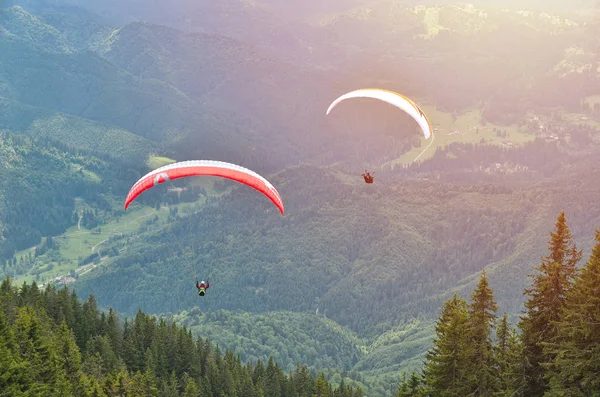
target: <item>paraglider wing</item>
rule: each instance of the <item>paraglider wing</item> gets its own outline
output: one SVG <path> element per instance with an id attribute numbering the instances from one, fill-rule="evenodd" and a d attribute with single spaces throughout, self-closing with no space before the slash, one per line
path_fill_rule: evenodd
<path id="1" fill-rule="evenodd" d="M 386 102 L 403 110 L 411 116 L 419 125 L 426 139 L 428 139 L 431 135 L 432 127 L 426 115 L 420 107 L 410 99 L 398 93 L 388 90 L 373 88 L 369 88 L 367 89 L 361 89 L 349 92 L 339 97 L 331 104 L 327 110 L 326 115 L 328 115 L 335 106 L 344 100 L 354 98 L 371 98 L 380 100 Z"/>
<path id="2" fill-rule="evenodd" d="M 128 194 L 125 201 L 125 209 L 144 191 L 154 186 L 164 182 L 184 177 L 197 176 L 214 176 L 226 178 L 245 184 L 259 191 L 269 198 L 277 207 L 283 216 L 284 208 L 282 200 L 279 194 L 273 185 L 263 177 L 253 171 L 237 165 L 220 161 L 204 160 L 195 160 L 193 161 L 185 161 L 167 165 L 150 172 L 141 178 L 133 185 Z"/>

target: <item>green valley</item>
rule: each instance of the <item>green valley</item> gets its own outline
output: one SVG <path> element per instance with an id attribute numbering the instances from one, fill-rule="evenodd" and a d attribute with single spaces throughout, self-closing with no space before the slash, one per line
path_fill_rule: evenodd
<path id="1" fill-rule="evenodd" d="M 527 2 L 503 7 L 492 1 L 435 5 L 430 2 L 361 1 L 294 4 L 277 0 L 203 2 L 75 1 L 9 0 L 0 4 L 0 279 L 5 279 L 0 296 L 0 332 L 22 332 L 25 323 L 49 327 L 65 345 L 72 345 L 53 302 L 62 294 L 76 306 L 99 306 L 93 333 L 76 328 L 74 319 L 67 320 L 84 366 L 68 379 L 79 387 L 109 394 L 118 379 L 127 379 L 129 393 L 147 380 L 161 390 L 149 395 L 238 395 L 311 397 L 318 389 L 330 397 L 359 395 L 340 386 L 360 387 L 367 396 L 395 396 L 402 374 L 432 367 L 431 349 L 443 335 L 438 328 L 452 309 L 453 321 L 472 321 L 465 300 L 488 279 L 499 309 L 513 325 L 519 321 L 532 271 L 548 249 L 548 235 L 558 214 L 565 211 L 573 237 L 586 258 L 592 254 L 595 230 L 599 228 L 600 80 L 599 20 L 588 1 Z M 211 177 L 183 179 L 155 186 L 142 194 L 127 211 L 122 208 L 129 188 L 145 173 L 167 164 L 194 159 L 222 160 L 247 167 L 266 177 L 283 197 L 285 217 L 259 192 L 235 182 Z M 132 325 L 168 339 L 176 336 L 208 365 L 189 373 L 167 360 L 157 339 L 144 341 L 143 354 L 116 356 L 103 324 L 110 310 Z M 326 107 L 340 94 L 361 87 L 381 87 L 404 93 L 421 106 L 433 124 L 434 139 L 425 140 L 412 118 L 392 106 L 369 100 L 350 100 L 325 116 Z M 54 286 L 64 284 L 92 300 L 77 305 Z M 211 280 L 207 295 L 199 298 L 194 287 L 195 278 Z M 26 311 L 46 298 L 49 319 Z M 359 174 L 366 168 L 376 171 L 375 184 L 365 184 Z M 295 394 L 291 379 L 304 379 L 310 386 Z M 210 340 L 215 350 L 187 339 L 189 334 Z M 260 382 L 261 367 L 270 367 L 269 386 Z M 238 383 L 213 382 L 231 376 Z"/>

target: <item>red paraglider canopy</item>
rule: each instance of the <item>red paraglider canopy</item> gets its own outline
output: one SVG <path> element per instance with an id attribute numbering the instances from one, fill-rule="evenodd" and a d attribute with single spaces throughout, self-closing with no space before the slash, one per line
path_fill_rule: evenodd
<path id="1" fill-rule="evenodd" d="M 125 209 L 143 192 L 161 183 L 172 180 L 184 177 L 197 176 L 214 176 L 226 178 L 245 184 L 259 191 L 268 197 L 277 207 L 283 216 L 284 212 L 284 206 L 281 197 L 273 185 L 263 177 L 253 171 L 237 165 L 220 161 L 206 160 L 193 160 L 180 162 L 161 167 L 147 174 L 141 178 L 133 185 L 128 194 L 125 201 Z"/>

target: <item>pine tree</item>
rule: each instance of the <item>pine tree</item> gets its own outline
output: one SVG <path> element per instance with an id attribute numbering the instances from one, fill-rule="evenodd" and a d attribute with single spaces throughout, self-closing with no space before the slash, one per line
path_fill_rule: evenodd
<path id="1" fill-rule="evenodd" d="M 82 364 L 82 369 L 84 373 L 93 377 L 99 381 L 99 382 L 103 381 L 104 376 L 106 372 L 103 363 L 103 359 L 99 352 L 96 352 L 90 355 L 90 352 L 86 352 L 85 357 Z"/>
<path id="2" fill-rule="evenodd" d="M 126 368 L 123 366 L 118 370 L 114 371 L 107 376 L 105 380 L 105 385 L 104 389 L 109 396 L 123 396 L 127 395 L 131 381 L 128 373 Z"/>
<path id="3" fill-rule="evenodd" d="M 127 394 L 128 397 L 157 397 L 159 393 L 156 384 L 156 379 L 153 374 L 149 371 L 142 373 L 138 370 L 135 375 L 131 379 L 130 387 Z"/>
<path id="4" fill-rule="evenodd" d="M 491 395 L 496 389 L 496 371 L 493 352 L 493 343 L 491 339 L 491 334 L 495 325 L 497 306 L 493 296 L 493 292 L 489 287 L 486 273 L 484 270 L 477 287 L 472 296 L 472 302 L 469 306 L 468 329 L 468 334 L 469 342 L 466 347 L 468 368 L 467 387 L 471 390 L 469 395 L 476 396 L 484 396 Z"/>
<path id="5" fill-rule="evenodd" d="M 41 321 L 33 310 L 27 306 L 18 309 L 18 315 L 14 326 L 19 355 L 26 358 L 28 362 L 28 370 L 27 375 L 32 381 L 32 385 L 31 392 L 49 396 L 54 395 L 57 384 L 61 373 L 58 363 L 58 359 L 51 340 L 48 336 L 50 333 L 48 326 Z"/>
<path id="6" fill-rule="evenodd" d="M 331 387 L 325 378 L 324 373 L 321 372 L 318 376 L 316 381 L 315 388 L 315 396 L 318 397 L 329 397 L 333 394 L 332 393 Z"/>
<path id="7" fill-rule="evenodd" d="M 298 365 L 297 364 L 295 372 L 291 375 L 292 379 L 291 382 L 295 383 L 295 389 L 299 397 L 310 397 L 313 395 L 315 386 L 315 380 L 310 373 L 307 367 Z"/>
<path id="8" fill-rule="evenodd" d="M 282 388 L 281 379 L 281 372 L 279 368 L 275 363 L 272 357 L 269 357 L 266 369 L 264 381 L 264 397 L 280 397 Z"/>
<path id="9" fill-rule="evenodd" d="M 27 363 L 21 360 L 16 350 L 17 346 L 12 329 L 6 321 L 4 312 L 0 309 L 0 392 L 13 396 L 19 396 L 30 387 L 30 381 L 27 376 L 28 372 Z"/>
<path id="10" fill-rule="evenodd" d="M 184 391 L 183 396 L 184 397 L 197 397 L 199 394 L 199 389 L 194 379 L 185 374 L 182 380 L 182 386 Z M 208 394 L 202 393 L 203 397 L 205 395 L 210 395 Z"/>
<path id="11" fill-rule="evenodd" d="M 109 312 L 107 320 L 107 326 L 106 333 L 110 341 L 113 352 L 118 353 L 121 351 L 122 343 L 122 328 L 120 327 L 120 323 L 116 313 L 112 308 L 109 308 Z"/>
<path id="12" fill-rule="evenodd" d="M 167 380 L 163 381 L 161 393 L 161 397 L 179 397 L 178 380 L 176 375 L 174 371 L 172 371 L 170 376 Z"/>
<path id="13" fill-rule="evenodd" d="M 544 372 L 543 364 L 549 363 L 554 359 L 552 354 L 543 352 L 543 344 L 553 341 L 557 333 L 556 323 L 559 319 L 559 313 L 564 304 L 565 297 L 572 284 L 576 271 L 576 265 L 582 257 L 582 253 L 572 241 L 572 235 L 566 221 L 565 213 L 561 212 L 555 225 L 555 231 L 551 232 L 548 246 L 550 251 L 549 255 L 543 258 L 540 266 L 535 269 L 540 272 L 534 279 L 533 288 L 525 290 L 524 294 L 529 296 L 525 304 L 526 311 L 519 325 L 522 331 L 525 355 L 530 365 L 526 368 L 527 382 L 526 396 L 541 397 L 547 389 L 547 383 L 544 379 Z"/>
<path id="14" fill-rule="evenodd" d="M 134 344 L 134 330 L 129 321 L 125 318 L 122 335 L 121 342 L 122 349 L 120 353 L 123 360 L 126 366 L 129 371 L 139 370 L 141 368 L 137 361 L 137 357 L 136 350 Z"/>
<path id="15" fill-rule="evenodd" d="M 3 309 L 7 316 L 6 321 L 12 324 L 16 318 L 17 308 L 17 302 L 18 300 L 16 291 L 13 286 L 10 278 L 5 278 L 0 285 L 0 309 Z"/>
<path id="16" fill-rule="evenodd" d="M 199 368 L 195 362 L 195 356 L 196 346 L 191 331 L 184 329 L 186 328 L 180 329 L 172 328 L 177 334 L 176 354 L 173 358 L 176 369 L 178 376 L 182 376 L 184 372 L 193 375 L 194 373 L 199 374 Z"/>
<path id="17" fill-rule="evenodd" d="M 466 302 L 455 295 L 445 303 L 435 328 L 436 336 L 433 342 L 433 347 L 427 352 L 424 372 L 429 393 L 435 397 L 467 395 L 469 390 L 465 382 L 467 378 L 466 370 L 467 366 L 468 326 L 468 315 Z"/>
<path id="18" fill-rule="evenodd" d="M 73 322 L 74 323 L 70 324 L 75 335 L 76 340 L 79 348 L 82 353 L 85 353 L 85 349 L 87 341 L 85 338 L 82 304 L 81 304 L 74 291 L 72 291 L 70 299 L 73 315 Z M 66 321 L 69 321 L 68 317 Z"/>
<path id="19" fill-rule="evenodd" d="M 551 389 L 550 395 L 581 396 L 598 396 L 600 392 L 600 330 L 600 231 L 596 230 L 596 243 L 589 260 L 569 292 L 557 326 L 558 335 L 556 339 L 545 346 L 544 353 L 555 358 L 547 374 Z"/>
<path id="20" fill-rule="evenodd" d="M 84 376 L 84 383 L 86 391 L 85 395 L 89 397 L 107 397 L 107 395 L 103 389 L 99 382 L 95 377 L 91 376 Z M 116 395 L 119 396 L 124 396 L 127 394 L 110 394 L 110 396 Z"/>
<path id="21" fill-rule="evenodd" d="M 505 397 L 525 397 L 524 391 L 526 382 L 525 375 L 525 366 L 526 364 L 521 341 L 513 328 L 511 328 L 508 320 L 508 316 L 505 312 L 497 329 L 497 344 L 495 347 L 495 361 L 497 366 L 498 376 L 498 391 L 493 395 Z"/>
<path id="22" fill-rule="evenodd" d="M 65 287 L 58 291 L 57 296 L 58 303 L 58 307 L 57 311 L 61 313 L 55 317 L 55 321 L 60 322 L 64 319 L 71 330 L 75 331 L 75 322 L 76 322 L 73 304 L 68 290 L 66 287 Z M 50 287 L 48 285 L 46 292 Z"/>
<path id="23" fill-rule="evenodd" d="M 402 379 L 395 397 L 426 397 L 427 394 L 424 388 L 424 378 L 413 371 L 407 380 L 406 373 L 403 373 Z"/>
<path id="24" fill-rule="evenodd" d="M 239 382 L 238 395 L 246 397 L 259 397 L 256 389 L 252 382 L 252 373 L 250 369 L 246 366 L 240 375 L 241 378 Z"/>
<path id="25" fill-rule="evenodd" d="M 57 351 L 59 364 L 63 369 L 67 379 L 71 386 L 72 392 L 77 395 L 82 393 L 84 388 L 81 379 L 82 374 L 81 369 L 81 356 L 72 332 L 68 327 L 65 321 L 63 321 L 58 330 L 56 336 Z"/>
<path id="26" fill-rule="evenodd" d="M 253 377 L 253 383 L 258 386 L 262 388 L 263 386 L 265 374 L 265 368 L 263 363 L 259 360 L 255 366 L 254 369 L 252 377 Z"/>
<path id="27" fill-rule="evenodd" d="M 507 383 L 506 374 L 510 369 L 510 365 L 508 357 L 509 352 L 510 326 L 507 313 L 505 312 L 497 328 L 497 343 L 495 347 L 495 359 L 499 375 L 498 380 L 498 387 L 499 391 L 507 390 Z"/>
<path id="28" fill-rule="evenodd" d="M 95 334 L 100 331 L 99 328 L 99 312 L 97 308 L 97 303 L 94 296 L 90 295 L 88 299 L 83 303 L 82 308 L 82 342 L 85 347 L 88 341 L 92 339 Z"/>

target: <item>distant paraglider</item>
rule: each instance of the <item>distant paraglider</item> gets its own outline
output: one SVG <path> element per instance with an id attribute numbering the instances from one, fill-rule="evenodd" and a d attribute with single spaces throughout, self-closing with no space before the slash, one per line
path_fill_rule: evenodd
<path id="1" fill-rule="evenodd" d="M 410 99 L 398 93 L 384 89 L 372 88 L 368 88 L 366 89 L 361 89 L 349 92 L 341 96 L 334 100 L 327 110 L 326 115 L 328 115 L 334 107 L 344 100 L 354 98 L 371 98 L 380 100 L 386 102 L 403 110 L 411 116 L 419 125 L 426 139 L 430 138 L 432 131 L 432 127 L 426 115 L 420 107 Z"/>
<path id="2" fill-rule="evenodd" d="M 398 93 L 388 90 L 376 88 L 357 89 L 347 93 L 334 100 L 326 111 L 326 115 L 329 115 L 333 108 L 346 99 L 359 98 L 371 98 L 380 100 L 386 102 L 403 110 L 413 118 L 418 124 L 426 139 L 432 136 L 433 130 L 429 120 L 421 108 L 412 100 Z M 372 175 L 365 171 L 363 175 L 366 183 L 373 183 L 373 179 Z M 431 142 L 419 155 L 415 160 L 419 158 L 424 152 L 433 142 L 433 137 Z"/>

